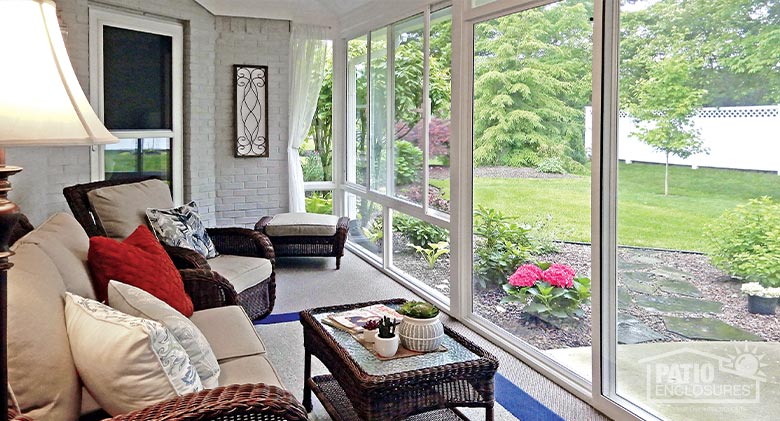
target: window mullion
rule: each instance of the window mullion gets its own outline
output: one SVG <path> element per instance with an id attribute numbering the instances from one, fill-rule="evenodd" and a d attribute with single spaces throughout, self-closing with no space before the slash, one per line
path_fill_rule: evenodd
<path id="1" fill-rule="evenodd" d="M 429 129 L 431 114 L 430 87 L 430 35 L 431 13 L 430 7 L 427 7 L 424 13 L 423 59 L 423 156 L 423 187 L 422 202 L 423 212 L 427 214 L 429 205 L 429 162 L 430 157 L 429 154 L 430 148 Z"/>

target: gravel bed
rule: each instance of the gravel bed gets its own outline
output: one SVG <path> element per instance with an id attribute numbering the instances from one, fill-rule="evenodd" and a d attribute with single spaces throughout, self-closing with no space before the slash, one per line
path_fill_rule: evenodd
<path id="1" fill-rule="evenodd" d="M 695 275 L 687 277 L 687 281 L 697 287 L 702 293 L 700 299 L 720 302 L 724 305 L 721 313 L 685 313 L 659 312 L 639 306 L 633 300 L 639 293 L 629 290 L 619 281 L 617 286 L 631 297 L 631 304 L 618 307 L 621 316 L 637 319 L 663 337 L 656 342 L 682 342 L 691 340 L 666 330 L 661 315 L 684 317 L 705 317 L 714 318 L 756 334 L 767 341 L 780 341 L 780 320 L 778 316 L 750 314 L 747 310 L 747 298 L 740 293 L 741 282 L 734 281 L 711 265 L 705 255 L 686 252 L 620 248 L 618 252 L 619 266 L 625 270 L 653 272 L 654 267 L 666 267 Z M 582 320 L 557 327 L 523 313 L 520 305 L 500 303 L 505 294 L 501 288 L 483 289 L 475 287 L 474 312 L 542 350 L 591 345 L 591 306 L 584 306 L 585 316 Z M 399 248 L 394 255 L 394 264 L 408 274 L 446 295 L 449 295 L 449 258 L 441 257 L 431 270 L 421 256 L 408 249 Z M 558 244 L 559 252 L 536 257 L 536 260 L 565 263 L 573 267 L 578 275 L 590 275 L 590 245 L 564 243 Z M 673 295 L 659 290 L 655 296 Z"/>
<path id="2" fill-rule="evenodd" d="M 508 167 L 501 166 L 497 167 L 478 167 L 473 169 L 474 177 L 495 178 L 543 178 L 547 179 L 552 178 L 566 178 L 577 177 L 576 175 L 566 174 L 558 174 L 544 173 L 539 171 L 534 168 L 522 167 Z M 436 166 L 432 166 L 429 171 L 430 177 L 434 179 L 444 179 L 449 178 L 449 167 Z"/>

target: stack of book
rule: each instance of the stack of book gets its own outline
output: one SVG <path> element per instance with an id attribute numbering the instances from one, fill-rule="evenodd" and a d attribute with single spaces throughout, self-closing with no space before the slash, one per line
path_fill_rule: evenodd
<path id="1" fill-rule="evenodd" d="M 337 313 L 331 314 L 322 320 L 324 323 L 336 328 L 346 331 L 354 335 L 362 332 L 366 323 L 370 320 L 380 320 L 385 316 L 400 322 L 403 316 L 395 310 L 383 304 L 376 304 L 360 308 Z"/>

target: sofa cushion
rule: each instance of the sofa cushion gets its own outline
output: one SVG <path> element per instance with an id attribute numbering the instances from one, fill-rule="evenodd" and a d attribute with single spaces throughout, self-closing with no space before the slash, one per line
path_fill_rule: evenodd
<path id="1" fill-rule="evenodd" d="M 79 415 L 81 389 L 76 368 L 73 361 L 66 329 L 63 301 L 65 287 L 57 267 L 37 244 L 17 242 L 12 249 L 17 253 L 9 259 L 14 265 L 8 273 L 7 336 L 8 379 L 23 412 L 34 419 L 49 420 L 75 420 Z"/>
<path id="2" fill-rule="evenodd" d="M 261 354 L 266 352 L 265 346 L 243 308 L 235 305 L 195 311 L 190 319 L 201 331 L 207 339 L 219 362 L 238 357 Z"/>
<path id="3" fill-rule="evenodd" d="M 93 300 L 66 293 L 65 302 L 66 325 L 73 357 L 81 379 L 91 394 L 104 410 L 113 415 L 124 413 L 149 406 L 179 396 L 204 390 L 200 379 L 186 352 L 171 333 L 161 323 L 127 315 Z"/>
<path id="4" fill-rule="evenodd" d="M 206 230 L 205 226 L 199 216 L 196 203 L 194 201 L 179 207 L 162 209 L 150 208 L 145 211 L 151 228 L 159 240 L 166 245 L 188 248 L 196 251 L 208 259 L 217 256 L 216 248 Z"/>
<path id="5" fill-rule="evenodd" d="M 221 372 L 219 380 L 220 387 L 232 384 L 263 383 L 284 388 L 281 380 L 275 369 L 268 360 L 265 355 L 253 355 L 232 359 L 221 363 Z"/>
<path id="6" fill-rule="evenodd" d="M 247 289 L 256 285 L 262 281 L 270 277 L 274 267 L 268 259 L 257 257 L 249 257 L 234 255 L 220 255 L 208 261 L 210 268 L 224 277 L 232 284 L 237 293 L 240 293 Z"/>
<path id="7" fill-rule="evenodd" d="M 59 213 L 52 216 L 36 229 L 20 239 L 17 243 L 24 243 L 37 244 L 48 256 L 56 266 L 65 284 L 66 290 L 88 298 L 96 298 L 90 279 L 89 270 L 86 263 L 89 247 L 89 238 L 84 230 L 72 215 L 64 213 Z"/>
<path id="8" fill-rule="evenodd" d="M 108 287 L 108 301 L 112 307 L 128 315 L 156 321 L 164 325 L 176 338 L 184 348 L 196 369 L 204 387 L 210 389 L 218 386 L 218 378 L 220 370 L 217 360 L 207 340 L 198 328 L 188 319 L 167 304 L 142 289 L 115 281 L 110 281 Z"/>
<path id="9" fill-rule="evenodd" d="M 87 194 L 91 207 L 100 223 L 106 232 L 108 237 L 116 239 L 123 239 L 129 236 L 138 226 L 147 224 L 146 213 L 146 208 L 170 208 L 174 207 L 169 186 L 161 180 L 152 179 L 141 182 L 105 187 L 93 190 Z"/>
<path id="10" fill-rule="evenodd" d="M 282 213 L 275 215 L 265 228 L 265 234 L 269 236 L 331 236 L 335 235 L 339 216 L 308 213 Z"/>
<path id="11" fill-rule="evenodd" d="M 185 292 L 181 275 L 164 249 L 146 226 L 138 226 L 135 232 L 122 242 L 104 237 L 91 237 L 88 257 L 97 299 L 106 301 L 108 282 L 112 279 L 141 288 L 167 303 L 187 317 L 193 313 L 193 305 L 191 299 Z"/>

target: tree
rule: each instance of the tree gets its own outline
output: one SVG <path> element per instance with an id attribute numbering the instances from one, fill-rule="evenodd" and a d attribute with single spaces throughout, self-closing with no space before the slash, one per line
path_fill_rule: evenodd
<path id="1" fill-rule="evenodd" d="M 332 123 L 333 119 L 332 112 L 332 72 L 333 68 L 330 64 L 327 68 L 323 81 L 323 84 L 318 97 L 317 107 L 314 114 L 309 134 L 313 141 L 315 150 L 320 160 L 323 174 L 322 181 L 332 181 Z M 328 59 L 329 64 L 332 59 Z"/>
<path id="2" fill-rule="evenodd" d="M 591 12 L 584 2 L 571 0 L 486 21 L 475 26 L 474 139 L 474 164 L 480 166 L 490 165 L 537 166 L 543 159 L 556 157 L 564 160 L 569 168 L 578 166 L 575 162 L 585 162 L 583 139 L 584 108 L 591 100 Z"/>
<path id="3" fill-rule="evenodd" d="M 678 56 L 673 55 L 660 59 L 649 71 L 646 78 L 639 80 L 634 88 L 637 98 L 629 104 L 629 112 L 639 128 L 633 134 L 656 150 L 665 153 L 664 195 L 668 195 L 668 178 L 669 156 L 674 155 L 684 159 L 696 153 L 706 152 L 698 131 L 693 125 L 691 119 L 701 107 L 701 101 L 706 91 L 691 87 L 689 82 L 694 64 Z"/>

